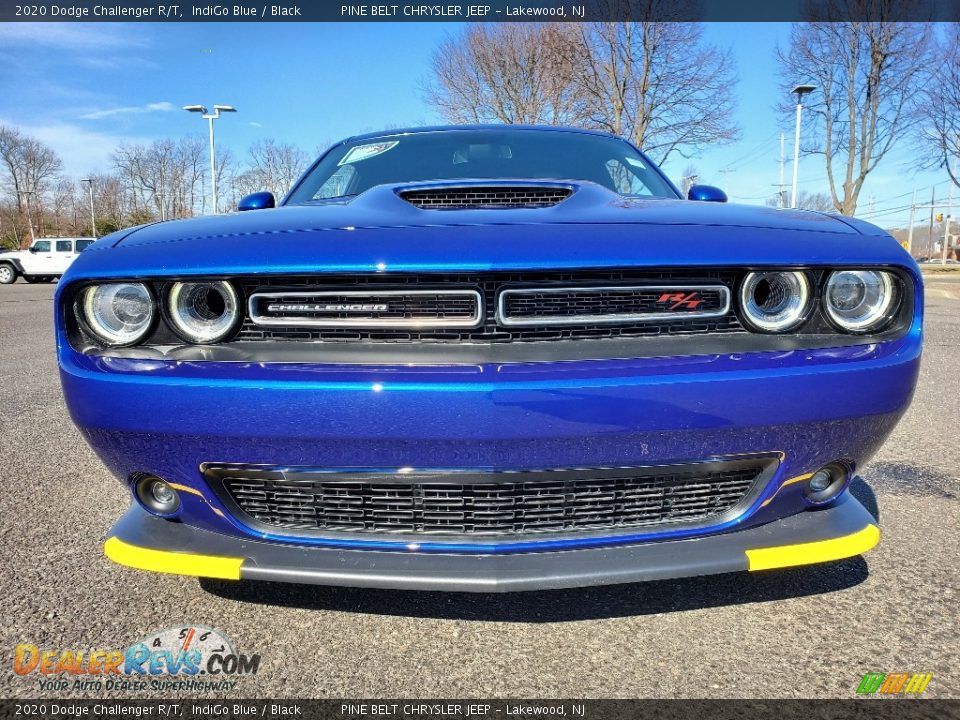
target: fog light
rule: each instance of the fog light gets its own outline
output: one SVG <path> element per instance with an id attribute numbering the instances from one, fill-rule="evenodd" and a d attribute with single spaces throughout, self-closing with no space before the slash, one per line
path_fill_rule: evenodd
<path id="1" fill-rule="evenodd" d="M 174 504 L 176 500 L 176 494 L 167 484 L 161 481 L 154 481 L 150 486 L 150 494 L 157 503 L 162 506 L 168 507 Z"/>
<path id="2" fill-rule="evenodd" d="M 813 505 L 823 505 L 836 499 L 846 488 L 850 478 L 850 471 L 845 464 L 837 462 L 826 466 L 814 473 L 808 481 L 804 490 L 804 497 L 807 503 Z"/>
<path id="3" fill-rule="evenodd" d="M 810 489 L 815 492 L 820 492 L 828 488 L 833 479 L 829 472 L 824 470 L 820 470 L 810 479 L 809 484 Z"/>
<path id="4" fill-rule="evenodd" d="M 169 516 L 177 512 L 180 507 L 180 499 L 176 490 L 163 480 L 154 476 L 146 475 L 137 480 L 135 487 L 135 493 L 138 500 L 149 512 L 163 516 Z"/>

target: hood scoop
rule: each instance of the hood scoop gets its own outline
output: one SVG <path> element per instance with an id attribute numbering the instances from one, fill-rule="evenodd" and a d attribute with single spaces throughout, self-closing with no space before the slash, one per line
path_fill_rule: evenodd
<path id="1" fill-rule="evenodd" d="M 476 185 L 439 186 L 404 190 L 397 192 L 400 198 L 416 207 L 426 210 L 518 209 L 532 209 L 553 207 L 572 195 L 574 189 L 568 186 L 527 184 L 507 185 Z"/>

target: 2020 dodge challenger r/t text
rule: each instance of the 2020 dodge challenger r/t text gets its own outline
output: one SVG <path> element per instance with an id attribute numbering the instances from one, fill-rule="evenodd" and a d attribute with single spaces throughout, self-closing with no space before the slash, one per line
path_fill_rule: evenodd
<path id="1" fill-rule="evenodd" d="M 858 555 L 880 539 L 874 518 L 847 489 L 851 479 L 890 433 L 912 398 L 921 356 L 922 280 L 912 259 L 888 234 L 862 221 L 810 212 L 729 205 L 719 189 L 694 185 L 684 199 L 660 170 L 628 142 L 597 132 L 531 127 L 468 126 L 406 130 L 351 138 L 329 149 L 278 204 L 266 191 L 242 199 L 238 213 L 129 228 L 97 241 L 69 268 L 56 292 L 56 325 L 61 375 L 69 412 L 89 443 L 129 491 L 132 505 L 106 536 L 105 552 L 113 561 L 142 569 L 208 577 L 441 590 L 505 591 L 634 581 L 801 565 Z"/>

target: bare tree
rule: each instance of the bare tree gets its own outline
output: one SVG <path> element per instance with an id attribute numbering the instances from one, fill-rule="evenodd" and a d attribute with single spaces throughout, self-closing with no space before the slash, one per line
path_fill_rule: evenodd
<path id="1" fill-rule="evenodd" d="M 693 163 L 688 163 L 684 169 L 680 180 L 681 190 L 685 198 L 693 185 L 700 182 L 700 173 Z"/>
<path id="2" fill-rule="evenodd" d="M 734 96 L 731 90 L 735 77 L 730 54 L 704 42 L 701 25 L 694 23 L 656 21 L 588 23 L 579 26 L 580 71 L 571 79 L 588 109 L 587 123 L 630 140 L 662 163 L 674 152 L 690 158 L 703 146 L 719 142 L 735 140 L 739 134 L 733 121 Z"/>
<path id="3" fill-rule="evenodd" d="M 575 71 L 576 35 L 564 24 L 518 23 L 472 24 L 457 36 L 448 38 L 434 52 L 432 61 L 433 79 L 425 88 L 426 100 L 448 120 L 454 122 L 490 122 L 510 124 L 580 124 L 583 119 L 581 104 L 569 79 Z"/>
<path id="4" fill-rule="evenodd" d="M 802 190 L 798 190 L 797 208 L 805 210 L 809 210 L 826 213 L 834 213 L 836 210 L 832 199 L 827 193 L 812 193 Z M 766 205 L 772 207 L 783 207 L 781 199 L 778 195 L 766 200 Z"/>
<path id="5" fill-rule="evenodd" d="M 284 194 L 301 175 L 309 162 L 309 158 L 303 150 L 291 144 L 279 143 L 270 139 L 255 142 L 249 149 L 249 162 L 247 170 L 237 175 L 234 180 L 235 194 L 239 196 L 262 190 L 268 190 L 279 196 Z"/>
<path id="6" fill-rule="evenodd" d="M 98 236 L 106 234 L 143 221 L 143 218 L 136 218 L 133 213 L 131 197 L 120 177 L 114 174 L 91 174 L 95 216 Z M 89 199 L 85 195 L 80 198 L 80 218 L 86 218 L 85 222 L 89 222 L 88 218 L 89 208 Z"/>
<path id="7" fill-rule="evenodd" d="M 0 161 L 6 186 L 17 213 L 9 232 L 17 247 L 22 248 L 29 238 L 24 231 L 28 212 L 33 214 L 36 227 L 39 231 L 43 225 L 43 196 L 62 169 L 62 162 L 55 151 L 34 138 L 22 134 L 18 129 L 0 125 Z M 28 193 L 33 200 L 26 199 Z"/>
<path id="8" fill-rule="evenodd" d="M 960 187 L 960 92 L 960 23 L 950 23 L 945 34 L 936 45 L 934 55 L 936 61 L 928 78 L 921 85 L 924 89 L 918 111 L 920 122 L 920 158 L 928 155 L 931 144 L 935 149 L 935 158 L 925 166 L 937 165 L 944 167 L 954 184 Z"/>
<path id="9" fill-rule="evenodd" d="M 864 181 L 903 134 L 903 125 L 917 92 L 918 77 L 929 59 L 930 29 L 924 24 L 891 21 L 879 22 L 846 21 L 835 23 L 829 15 L 822 21 L 794 24 L 789 49 L 777 49 L 783 86 L 787 92 L 799 82 L 809 81 L 818 88 L 805 99 L 806 126 L 818 140 L 813 151 L 824 155 L 831 198 L 835 208 L 843 215 L 854 215 Z M 836 6 L 853 15 L 850 7 L 877 1 L 887 7 L 886 17 L 896 18 L 896 0 L 849 0 Z M 793 107 L 786 103 L 783 109 L 789 113 Z"/>
<path id="10" fill-rule="evenodd" d="M 120 145 L 113 156 L 116 171 L 121 181 L 131 192 L 131 212 L 139 217 L 166 219 L 190 217 L 196 214 L 206 167 L 206 143 L 199 137 L 186 137 L 179 140 L 166 139 L 155 141 L 149 145 Z"/>
<path id="11" fill-rule="evenodd" d="M 472 26 L 441 44 L 433 55 L 433 78 L 425 97 L 448 121 L 463 122 L 537 123 L 600 128 L 630 140 L 662 162 L 675 151 L 688 158 L 704 145 L 738 137 L 732 119 L 733 95 L 729 90 L 735 79 L 729 54 L 705 43 L 700 24 L 656 21 L 569 24 L 505 23 Z M 665 10 L 657 0 L 648 0 L 650 16 Z"/>

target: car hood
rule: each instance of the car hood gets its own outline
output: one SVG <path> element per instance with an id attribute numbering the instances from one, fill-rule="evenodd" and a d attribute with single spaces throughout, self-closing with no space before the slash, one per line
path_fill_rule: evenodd
<path id="1" fill-rule="evenodd" d="M 153 224 L 106 239 L 85 251 L 71 267 L 71 274 L 127 275 L 284 272 L 408 271 L 537 268 L 831 263 L 835 262 L 904 263 L 906 254 L 891 237 L 871 225 L 811 212 L 667 199 L 626 199 L 591 183 L 536 183 L 571 186 L 575 193 L 554 207 L 528 209 L 423 210 L 400 198 L 398 191 L 427 185 L 379 186 L 349 201 L 311 204 Z"/>
<path id="2" fill-rule="evenodd" d="M 526 182 L 537 187 L 570 187 L 575 191 L 568 199 L 551 207 L 539 208 L 445 210 L 421 209 L 402 199 L 399 193 L 413 189 L 442 189 L 470 184 L 489 186 L 513 186 L 521 183 L 471 181 L 467 183 L 418 183 L 378 186 L 350 200 L 291 205 L 275 209 L 206 217 L 154 225 L 126 237 L 125 244 L 149 243 L 175 236 L 181 238 L 321 231 L 347 227 L 368 229 L 381 228 L 519 224 L 607 224 L 727 226 L 842 233 L 854 233 L 853 229 L 838 219 L 820 213 L 753 206 L 655 198 L 624 198 L 594 183 Z"/>

